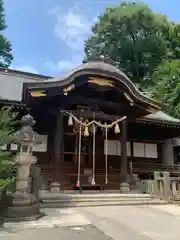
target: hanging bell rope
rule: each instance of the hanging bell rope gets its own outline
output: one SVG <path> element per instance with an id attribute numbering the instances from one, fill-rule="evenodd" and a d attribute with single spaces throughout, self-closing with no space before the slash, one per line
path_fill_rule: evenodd
<path id="1" fill-rule="evenodd" d="M 109 183 L 108 182 L 108 158 L 107 160 L 108 152 L 108 148 L 107 135 L 108 135 L 107 132 L 107 128 L 105 128 L 105 184 Z M 106 123 L 105 124 L 106 126 Z"/>
<path id="2" fill-rule="evenodd" d="M 79 189 L 80 185 L 80 177 L 81 163 L 81 138 L 82 134 L 81 136 L 82 132 L 82 126 L 80 123 L 79 133 L 79 137 L 78 152 L 78 174 L 76 187 L 78 187 Z"/>
<path id="3" fill-rule="evenodd" d="M 96 133 L 95 124 L 93 124 L 93 157 L 92 161 L 93 159 L 92 173 L 92 180 L 91 184 L 94 185 L 95 185 L 95 152 L 96 138 Z"/>

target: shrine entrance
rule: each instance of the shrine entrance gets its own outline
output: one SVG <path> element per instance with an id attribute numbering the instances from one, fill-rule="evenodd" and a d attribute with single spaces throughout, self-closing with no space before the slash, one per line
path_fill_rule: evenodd
<path id="1" fill-rule="evenodd" d="M 62 113 L 66 116 L 68 116 L 68 126 L 72 126 L 72 130 L 76 135 L 75 162 L 77 162 L 77 177 L 76 188 L 80 188 L 85 185 L 97 186 L 103 186 L 108 184 L 108 155 L 107 157 L 108 149 L 108 132 L 113 129 L 115 134 L 120 133 L 120 129 L 119 125 L 122 121 L 126 121 L 126 116 L 118 118 L 114 121 L 109 122 L 105 121 L 103 124 L 100 120 L 96 120 L 96 112 L 89 111 L 88 109 L 87 113 L 92 113 L 92 116 L 88 119 L 85 113 L 85 109 L 83 107 L 78 110 L 76 116 L 70 111 L 63 110 Z M 104 182 L 102 179 L 103 177 L 101 176 L 101 180 L 97 178 L 98 172 L 98 166 L 96 162 L 104 166 L 101 173 L 103 175 L 104 172 Z M 101 159 L 102 156 L 98 156 L 96 151 L 97 147 L 102 148 L 104 144 L 104 154 L 105 156 Z M 99 140 L 99 146 L 97 145 L 97 137 L 102 140 L 101 144 Z M 100 161 L 104 160 L 104 164 Z M 127 162 L 126 165 L 127 168 Z"/>
<path id="2" fill-rule="evenodd" d="M 43 165 L 46 159 L 46 166 L 50 168 L 48 178 L 52 178 L 52 182 L 59 183 L 63 190 L 81 186 L 86 183 L 92 186 L 99 185 L 107 185 L 111 183 L 116 183 L 116 188 L 119 188 L 120 183 L 127 182 L 127 177 L 129 169 L 127 152 L 128 134 L 128 124 L 143 116 L 147 115 L 159 109 L 159 106 L 153 101 L 141 94 L 129 79 L 120 71 L 113 66 L 106 63 L 97 61 L 84 64 L 70 73 L 63 80 L 58 78 L 52 81 L 48 81 L 34 84 L 26 84 L 24 90 L 24 101 L 32 110 L 32 114 L 37 121 L 37 128 L 39 132 L 44 133 L 48 135 L 48 154 L 38 159 L 42 169 L 46 169 Z M 118 155 L 116 148 L 108 154 L 108 141 L 113 141 L 118 142 Z M 47 169 L 44 175 L 46 180 Z"/>

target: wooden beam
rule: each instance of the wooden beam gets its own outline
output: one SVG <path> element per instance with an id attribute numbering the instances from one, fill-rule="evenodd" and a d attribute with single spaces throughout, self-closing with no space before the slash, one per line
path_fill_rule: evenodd
<path id="1" fill-rule="evenodd" d="M 50 105 L 51 110 L 53 106 L 54 109 L 67 109 L 72 108 L 72 106 L 78 105 L 82 105 L 93 108 L 109 109 L 114 111 L 115 113 L 122 112 L 126 112 L 130 114 L 132 112 L 134 112 L 132 106 L 118 102 L 118 103 L 104 99 L 98 99 L 86 97 L 75 95 L 70 96 L 70 95 L 68 96 L 62 96 L 62 98 L 61 99 L 55 98 L 54 101 L 55 99 L 54 104 L 52 101 Z M 47 106 L 43 106 L 46 107 L 47 110 Z M 128 114 L 123 114 L 126 115 Z M 131 108 L 131 112 L 130 110 Z"/>
<path id="2" fill-rule="evenodd" d="M 64 101 L 66 102 L 67 101 L 69 105 L 81 105 L 83 104 L 88 106 L 92 106 L 104 107 L 117 110 L 120 111 L 123 109 L 128 109 L 130 108 L 129 104 L 128 106 L 118 102 L 119 103 L 116 103 L 112 101 L 108 101 L 104 99 L 96 99 L 85 97 L 73 95 L 72 97 L 66 98 L 68 99 Z"/>

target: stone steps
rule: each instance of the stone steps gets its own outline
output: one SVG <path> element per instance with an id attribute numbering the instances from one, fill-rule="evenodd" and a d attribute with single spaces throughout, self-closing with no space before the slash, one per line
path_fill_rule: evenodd
<path id="1" fill-rule="evenodd" d="M 118 193 L 114 194 L 110 193 L 86 194 L 85 193 L 81 194 L 73 193 L 75 194 L 57 193 L 59 194 L 51 193 L 42 193 L 40 199 L 41 197 L 42 202 L 41 204 L 41 208 L 50 208 L 77 207 L 104 206 L 125 205 L 139 205 L 160 204 L 167 204 L 168 202 L 163 200 L 157 199 L 150 195 L 146 194 L 120 194 Z"/>

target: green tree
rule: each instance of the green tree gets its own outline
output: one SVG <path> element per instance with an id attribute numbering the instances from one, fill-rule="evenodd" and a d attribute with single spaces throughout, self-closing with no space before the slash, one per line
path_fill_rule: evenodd
<path id="1" fill-rule="evenodd" d="M 103 55 L 110 58 L 118 68 L 125 72 L 134 82 L 139 83 L 141 87 L 145 87 L 151 84 L 151 77 L 154 70 L 158 65 L 162 59 L 166 57 L 168 53 L 168 37 L 170 38 L 170 32 L 172 25 L 168 20 L 166 16 L 154 13 L 148 6 L 142 3 L 123 3 L 115 7 L 106 9 L 104 14 L 100 15 L 96 24 L 92 28 L 93 35 L 85 42 L 85 60 L 93 58 L 93 57 Z"/>
<path id="2" fill-rule="evenodd" d="M 4 4 L 3 0 L 0 0 L 0 67 L 9 67 L 13 59 L 12 52 L 12 46 L 11 44 L 4 35 L 4 32 L 3 32 L 7 27 L 5 20 L 5 17 Z"/>
<path id="3" fill-rule="evenodd" d="M 16 123 L 16 120 L 17 114 L 12 112 L 12 111 L 11 107 L 2 107 L 0 111 L 0 146 L 11 143 L 13 137 L 14 127 Z M 13 167 L 13 158 L 12 153 L 8 152 L 9 151 L 0 150 L 0 178 L 7 178 L 13 176 L 13 171 L 12 173 Z"/>
<path id="4" fill-rule="evenodd" d="M 164 60 L 158 67 L 154 72 L 152 77 L 154 84 L 152 88 L 152 93 L 153 91 L 154 96 L 163 106 L 165 111 L 171 115 L 175 117 L 180 118 L 180 60 L 170 60 L 172 61 Z"/>
<path id="5" fill-rule="evenodd" d="M 167 35 L 167 42 L 168 50 L 168 54 L 167 58 L 172 59 L 180 59 L 180 24 L 176 23 L 172 23 L 171 26 L 170 30 Z"/>

